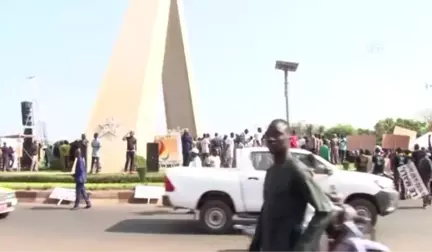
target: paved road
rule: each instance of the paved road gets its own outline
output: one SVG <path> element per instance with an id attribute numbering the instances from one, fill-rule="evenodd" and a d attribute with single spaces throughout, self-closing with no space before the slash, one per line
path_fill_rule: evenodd
<path id="1" fill-rule="evenodd" d="M 240 235 L 225 235 L 221 236 L 200 234 L 199 230 L 189 216 L 178 214 L 167 214 L 156 209 L 138 205 L 128 205 L 96 206 L 89 210 L 70 211 L 69 208 L 63 207 L 40 205 L 21 205 L 8 219 L 0 221 L 0 240 L 3 251 L 76 251 L 80 250 L 99 251 L 118 251 L 122 250 L 135 251 L 213 251 L 245 248 L 248 243 L 248 239 Z M 429 227 L 432 227 L 432 209 L 425 210 L 414 207 L 421 205 L 419 201 L 415 202 L 403 202 L 403 206 L 396 214 L 380 219 L 377 234 L 378 239 L 388 245 L 395 251 L 413 250 L 422 251 L 430 250 L 431 245 Z"/>

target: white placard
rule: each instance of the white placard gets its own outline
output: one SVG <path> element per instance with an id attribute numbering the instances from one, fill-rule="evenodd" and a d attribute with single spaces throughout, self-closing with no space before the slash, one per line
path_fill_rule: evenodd
<path id="1" fill-rule="evenodd" d="M 134 198 L 139 199 L 161 199 L 164 194 L 165 194 L 165 190 L 164 187 L 158 186 L 153 186 L 139 185 L 135 187 L 135 189 Z"/>
<path id="2" fill-rule="evenodd" d="M 55 199 L 59 200 L 58 204 L 60 204 L 63 200 L 68 201 L 75 201 L 76 197 L 76 191 L 75 189 L 59 188 L 54 188 L 50 195 L 49 194 L 49 199 Z"/>
<path id="3" fill-rule="evenodd" d="M 400 166 L 397 168 L 401 179 L 405 186 L 405 190 L 407 195 L 411 198 L 415 199 L 420 198 L 429 194 L 428 191 L 421 178 L 414 163 L 413 162 L 409 162 L 408 164 Z"/>

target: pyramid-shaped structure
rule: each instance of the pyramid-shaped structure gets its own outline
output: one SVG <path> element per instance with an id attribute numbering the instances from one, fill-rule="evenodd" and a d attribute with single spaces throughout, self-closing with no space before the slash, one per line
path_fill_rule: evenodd
<path id="1" fill-rule="evenodd" d="M 126 144 L 121 140 L 128 131 L 134 131 L 138 142 L 138 154 L 146 157 L 146 142 L 153 142 L 156 133 L 157 121 L 157 105 L 160 84 L 163 88 L 164 100 L 167 124 L 168 129 L 183 128 L 188 128 L 193 135 L 197 134 L 197 125 L 195 95 L 191 77 L 185 34 L 182 6 L 179 0 L 130 0 L 123 25 L 116 43 L 89 119 L 86 131 L 87 136 L 91 138 L 95 132 L 99 133 L 101 142 L 100 157 L 103 172 L 107 173 L 118 172 L 124 168 Z"/>

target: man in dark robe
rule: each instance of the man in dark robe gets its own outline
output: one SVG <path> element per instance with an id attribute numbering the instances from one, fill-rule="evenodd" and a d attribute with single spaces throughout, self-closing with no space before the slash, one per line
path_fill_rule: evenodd
<path id="1" fill-rule="evenodd" d="M 423 150 L 421 150 L 419 145 L 417 144 L 414 145 L 414 150 L 411 155 L 413 161 L 417 168 L 419 168 L 420 160 L 421 160 L 426 156 L 426 152 Z"/>
<path id="2" fill-rule="evenodd" d="M 432 175 L 432 162 L 429 157 L 429 154 L 423 157 L 419 162 L 417 168 L 420 176 L 430 195 L 430 193 L 430 182 Z M 431 204 L 431 199 L 429 194 L 425 196 L 423 196 L 423 207 L 425 208 L 429 205 Z"/>
<path id="3" fill-rule="evenodd" d="M 290 144 L 289 127 L 285 120 L 279 119 L 271 122 L 265 134 L 265 138 L 269 149 L 274 158 L 274 164 L 267 171 L 264 186 L 264 201 L 258 221 L 254 237 L 248 251 L 308 251 L 315 250 L 318 246 L 320 238 L 324 232 L 330 219 L 332 208 L 332 204 L 330 200 L 312 178 L 305 165 L 293 157 L 288 154 Z M 315 213 L 306 230 L 303 232 L 303 224 L 305 212 L 308 203 L 312 205 L 315 209 Z"/>

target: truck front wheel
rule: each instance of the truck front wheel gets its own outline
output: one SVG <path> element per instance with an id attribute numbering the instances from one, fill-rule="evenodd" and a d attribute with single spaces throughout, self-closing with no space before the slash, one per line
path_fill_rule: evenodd
<path id="1" fill-rule="evenodd" d="M 356 198 L 349 201 L 348 204 L 352 206 L 356 211 L 357 209 L 358 214 L 368 218 L 371 220 L 371 223 L 374 227 L 376 223 L 378 215 L 378 211 L 375 205 L 370 201 L 366 199 L 360 198 Z"/>
<path id="2" fill-rule="evenodd" d="M 218 200 L 209 200 L 204 203 L 200 209 L 199 219 L 200 225 L 207 233 L 218 234 L 224 234 L 231 230 L 233 225 L 233 212 L 229 206 L 224 201 Z"/>

